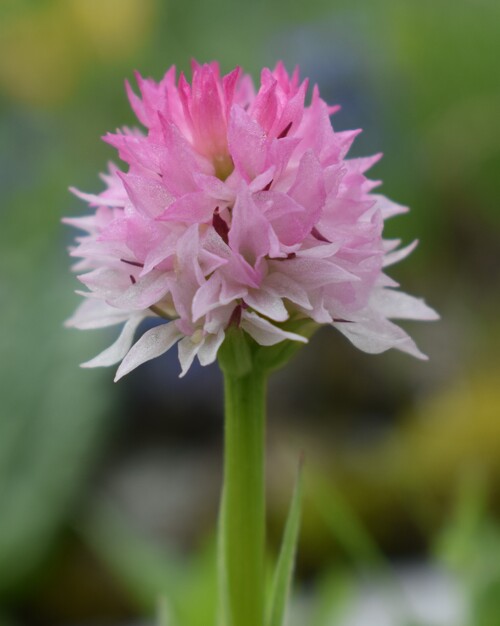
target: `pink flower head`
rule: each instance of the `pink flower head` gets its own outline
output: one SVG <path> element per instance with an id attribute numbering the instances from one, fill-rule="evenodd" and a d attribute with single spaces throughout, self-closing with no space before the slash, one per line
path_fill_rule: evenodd
<path id="1" fill-rule="evenodd" d="M 85 299 L 67 325 L 83 329 L 125 324 L 115 344 L 83 366 L 90 367 L 120 363 L 116 379 L 177 344 L 183 375 L 197 356 L 202 366 L 214 362 L 228 326 L 237 324 L 259 344 L 267 346 L 286 340 L 305 342 L 304 336 L 286 330 L 286 320 L 310 319 L 319 324 L 332 324 L 360 349 L 373 354 L 394 348 L 425 359 L 410 337 L 389 319 L 396 318 L 431 320 L 438 316 L 420 300 L 396 290 L 397 284 L 383 273 L 383 268 L 409 255 L 416 243 L 398 250 L 399 241 L 382 239 L 384 219 L 408 210 L 372 191 L 378 185 L 364 174 L 380 157 L 345 159 L 358 131 L 334 132 L 330 122 L 332 111 L 314 86 L 310 105 L 304 105 L 308 82 L 300 82 L 297 70 L 290 77 L 280 62 L 274 70 L 263 69 L 258 90 L 238 68 L 222 77 L 217 64 L 194 65 L 192 85 L 172 67 L 159 83 L 137 76 L 140 97 L 126 84 L 130 103 L 145 131 L 125 128 L 105 137 L 128 167 L 123 171 L 112 164 L 103 179 L 107 188 L 98 195 L 73 192 L 90 204 L 94 214 L 64 221 L 85 231 L 70 254 L 80 259 L 75 267 L 88 291 L 82 293 Z M 156 317 L 165 322 L 145 332 L 134 345 L 135 331 L 145 317 Z"/>

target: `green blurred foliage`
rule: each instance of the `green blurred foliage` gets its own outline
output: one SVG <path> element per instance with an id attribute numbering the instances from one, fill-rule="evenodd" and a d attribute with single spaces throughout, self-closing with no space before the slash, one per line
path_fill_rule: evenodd
<path id="1" fill-rule="evenodd" d="M 402 526 L 417 545 L 433 543 L 436 532 L 445 527 L 438 557 L 461 573 L 471 596 L 471 626 L 490 626 L 498 614 L 500 534 L 493 511 L 498 510 L 500 469 L 500 398 L 498 390 L 500 247 L 498 172 L 500 165 L 500 83 L 497 66 L 500 55 L 500 4 L 493 0 L 354 0 L 184 2 L 172 0 L 2 0 L 0 10 L 0 625 L 29 600 L 59 551 L 68 528 L 75 525 L 84 544 L 127 593 L 137 613 L 153 611 L 156 594 L 173 590 L 182 625 L 202 626 L 213 599 L 212 559 L 206 552 L 194 565 L 132 539 L 107 509 L 84 514 L 94 487 L 91 479 L 112 445 L 113 419 L 122 406 L 108 372 L 81 372 L 76 365 L 99 351 L 108 339 L 106 333 L 77 333 L 61 326 L 77 302 L 65 250 L 73 235 L 59 223 L 62 216 L 83 212 L 82 206 L 65 191 L 70 184 L 95 192 L 101 187 L 96 175 L 114 155 L 98 138 L 107 131 L 135 121 L 126 101 L 122 82 L 135 68 L 158 79 L 172 63 L 187 71 L 190 59 L 218 59 L 226 71 L 238 63 L 254 74 L 283 56 L 288 66 L 300 63 L 313 73 L 324 91 L 332 90 L 344 108 L 333 120 L 338 129 L 350 123 L 349 111 L 359 100 L 365 103 L 355 123 L 368 128 L 359 141 L 358 153 L 382 150 L 386 153 L 373 175 L 383 179 L 385 194 L 413 207 L 409 215 L 388 225 L 388 235 L 422 239 L 421 249 L 393 275 L 409 288 L 424 295 L 443 313 L 443 323 L 422 336 L 433 359 L 411 392 L 412 402 L 401 402 L 398 385 L 423 371 L 384 357 L 366 369 L 365 402 L 372 400 L 379 380 L 384 379 L 384 405 L 394 413 L 396 426 L 369 447 L 337 449 L 334 460 L 318 465 L 319 476 L 307 494 L 302 545 L 307 563 L 318 563 L 334 542 L 355 563 L 377 562 L 385 547 L 393 548 Z M 353 583 L 351 573 L 339 567 L 326 573 L 319 587 L 316 624 L 332 623 L 332 610 L 340 610 Z M 460 496 L 456 518 L 445 524 L 452 490 L 462 475 L 477 471 L 491 494 L 488 505 L 467 501 L 482 491 L 478 485 Z M 328 387 L 332 375 L 359 380 L 358 360 L 339 349 L 342 362 L 334 370 L 316 342 L 321 384 Z M 322 444 L 311 422 L 309 435 L 314 451 Z M 329 506 L 318 512 L 316 491 Z M 331 439 L 326 438 L 326 455 L 330 457 Z"/>

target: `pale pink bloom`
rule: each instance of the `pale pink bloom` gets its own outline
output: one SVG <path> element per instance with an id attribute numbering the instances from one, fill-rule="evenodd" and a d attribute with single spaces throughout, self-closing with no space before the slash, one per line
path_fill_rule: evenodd
<path id="1" fill-rule="evenodd" d="M 398 250 L 399 242 L 382 239 L 383 220 L 408 210 L 372 191 L 378 185 L 364 174 L 380 157 L 345 159 L 358 131 L 334 132 L 329 119 L 335 108 L 327 106 L 314 86 L 310 105 L 305 105 L 307 81 L 300 82 L 297 71 L 290 77 L 280 62 L 275 70 L 263 69 L 257 92 L 248 76 L 242 76 L 239 69 L 221 77 L 218 64 L 194 65 L 191 86 L 182 73 L 177 82 L 173 67 L 159 83 L 137 76 L 140 97 L 126 84 L 130 102 L 145 131 L 125 129 L 104 137 L 128 166 L 124 172 L 112 164 L 103 178 L 107 188 L 97 196 L 73 191 L 94 209 L 94 214 L 65 221 L 85 231 L 70 254 L 80 259 L 75 266 L 87 290 L 81 294 L 87 297 L 67 324 L 81 329 L 125 324 L 115 344 L 83 366 L 109 365 L 121 362 L 116 379 L 177 344 L 183 375 L 197 356 L 202 366 L 214 362 L 228 325 L 237 324 L 261 345 L 268 346 L 285 340 L 306 341 L 302 335 L 286 331 L 284 321 L 303 318 L 334 326 L 359 348 L 372 354 L 394 348 L 425 359 L 411 338 L 390 320 L 394 318 L 433 320 L 438 315 L 421 301 L 397 290 L 398 285 L 383 273 L 383 268 L 409 255 L 415 244 Z M 134 344 L 135 331 L 146 316 L 166 320 L 146 333 Z"/>

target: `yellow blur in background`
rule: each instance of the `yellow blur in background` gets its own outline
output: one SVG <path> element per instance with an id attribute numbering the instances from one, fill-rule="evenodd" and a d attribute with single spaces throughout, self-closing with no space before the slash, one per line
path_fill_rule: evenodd
<path id="1" fill-rule="evenodd" d="M 131 61 L 151 31 L 153 20 L 158 11 L 157 0 L 56 0 L 47 2 L 32 3 L 33 7 L 29 9 L 29 4 L 13 3 L 0 25 L 0 87 L 11 97 L 21 103 L 37 106 L 49 106 L 65 102 L 74 95 L 86 73 L 99 70 L 100 66 Z"/>

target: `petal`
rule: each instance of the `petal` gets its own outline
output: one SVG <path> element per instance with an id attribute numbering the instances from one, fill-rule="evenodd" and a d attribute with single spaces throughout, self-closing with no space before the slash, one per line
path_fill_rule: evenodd
<path id="1" fill-rule="evenodd" d="M 274 345 L 286 339 L 307 343 L 309 341 L 304 337 L 297 334 L 285 331 L 275 326 L 268 321 L 260 317 L 256 314 L 245 310 L 242 315 L 241 326 L 255 341 L 261 345 L 266 346 Z"/>
<path id="2" fill-rule="evenodd" d="M 121 174 L 122 180 L 128 195 L 135 208 L 145 216 L 154 218 L 160 214 L 174 200 L 174 196 L 156 179 L 148 178 L 144 176 L 139 176 L 128 174 Z"/>
<path id="3" fill-rule="evenodd" d="M 162 173 L 165 161 L 168 159 L 169 152 L 165 145 L 153 142 L 143 137 L 120 133 L 115 134 L 109 133 L 103 137 L 104 141 L 116 148 L 121 159 L 133 166 L 138 166 L 156 174 Z"/>
<path id="4" fill-rule="evenodd" d="M 130 318 L 130 312 L 110 306 L 102 300 L 99 300 L 86 298 L 79 306 L 72 316 L 63 324 L 67 327 L 73 327 L 79 329 L 93 329 L 107 327 L 121 323 Z"/>
<path id="5" fill-rule="evenodd" d="M 144 260 L 144 266 L 140 274 L 142 276 L 147 274 L 168 259 L 172 257 L 175 253 L 178 236 L 177 232 L 173 232 L 161 240 L 159 244 L 149 250 Z"/>
<path id="6" fill-rule="evenodd" d="M 292 278 L 309 290 L 319 288 L 333 283 L 346 282 L 359 282 L 360 278 L 337 264 L 325 259 L 297 257 L 283 261 L 269 262 L 270 267 Z"/>
<path id="7" fill-rule="evenodd" d="M 192 341 L 190 337 L 185 337 L 178 343 L 178 355 L 181 366 L 181 372 L 179 377 L 183 377 L 188 371 L 192 364 L 195 357 L 199 351 L 201 347 L 201 342 L 196 343 Z"/>
<path id="8" fill-rule="evenodd" d="M 210 334 L 206 336 L 198 352 L 198 358 L 201 365 L 204 366 L 211 364 L 216 360 L 218 350 L 224 340 L 225 334 L 222 329 L 216 334 Z"/>
<path id="9" fill-rule="evenodd" d="M 111 346 L 94 358 L 80 365 L 85 368 L 101 367 L 113 365 L 121 361 L 130 349 L 132 345 L 136 329 L 140 323 L 144 319 L 144 315 L 133 315 L 125 324 L 117 340 Z"/>
<path id="10" fill-rule="evenodd" d="M 421 299 L 412 296 L 408 294 L 390 289 L 383 289 L 374 291 L 370 299 L 370 306 L 383 316 L 388 318 L 405 319 L 426 320 L 430 321 L 439 319 L 439 315 Z"/>
<path id="11" fill-rule="evenodd" d="M 69 191 L 79 198 L 86 201 L 92 206 L 122 207 L 124 207 L 126 203 L 126 198 L 120 197 L 104 197 L 100 195 L 86 193 L 80 191 L 74 187 L 70 187 Z"/>
<path id="12" fill-rule="evenodd" d="M 403 214 L 409 211 L 408 207 L 398 204 L 392 201 L 386 197 L 382 195 L 376 194 L 370 194 L 371 199 L 375 200 L 374 208 L 380 211 L 384 219 L 386 219 L 396 215 Z"/>
<path id="13" fill-rule="evenodd" d="M 158 220 L 167 221 L 176 221 L 191 224 L 211 221 L 213 213 L 216 207 L 216 201 L 202 192 L 194 192 L 192 193 L 187 193 L 171 204 L 157 217 Z"/>
<path id="14" fill-rule="evenodd" d="M 255 266 L 258 260 L 268 254 L 270 247 L 270 227 L 267 219 L 263 216 L 248 192 L 247 188 L 242 188 L 237 197 L 233 210 L 231 227 L 229 233 L 229 244 L 232 249 L 244 258 L 251 266 Z"/>
<path id="15" fill-rule="evenodd" d="M 266 277 L 265 282 L 265 289 L 271 293 L 282 298 L 286 298 L 292 302 L 300 306 L 304 309 L 310 310 L 312 307 L 307 292 L 298 282 L 287 276 L 278 272 L 274 272 Z"/>
<path id="16" fill-rule="evenodd" d="M 272 76 L 267 75 L 268 79 L 267 81 L 265 72 L 269 70 L 264 70 L 262 74 L 262 86 L 251 105 L 251 115 L 268 135 L 275 122 L 278 109 L 278 100 L 276 92 L 278 83 Z"/>
<path id="17" fill-rule="evenodd" d="M 308 150 L 302 157 L 299 164 L 295 181 L 288 193 L 294 200 L 306 208 L 304 216 L 304 228 L 308 233 L 318 220 L 326 198 L 325 188 L 322 169 L 318 160 L 312 150 Z"/>
<path id="18" fill-rule="evenodd" d="M 163 158 L 160 171 L 163 176 L 163 182 L 168 189 L 178 197 L 188 192 L 193 192 L 198 190 L 193 176 L 197 173 L 211 174 L 213 171 L 213 167 L 208 160 L 197 154 L 176 125 L 166 120 L 160 116 L 165 145 L 169 147 Z"/>
<path id="19" fill-rule="evenodd" d="M 378 317 L 375 314 L 373 317 L 345 323 L 334 322 L 333 325 L 337 329 L 349 339 L 351 343 L 363 351 L 368 353 L 375 354 L 384 352 L 392 348 L 405 352 L 422 360 L 427 360 L 428 357 L 421 352 L 408 334 L 402 329 L 388 320 Z"/>
<path id="20" fill-rule="evenodd" d="M 136 283 L 132 285 L 125 291 L 116 296 L 108 298 L 109 303 L 114 306 L 125 309 L 145 309 L 161 300 L 168 292 L 171 279 L 168 274 L 154 271 L 145 276 L 140 278 Z"/>
<path id="21" fill-rule="evenodd" d="M 117 371 L 115 378 L 115 382 L 143 363 L 155 358 L 166 352 L 182 337 L 182 333 L 178 329 L 174 322 L 170 322 L 153 328 L 144 333 L 141 337 L 132 347 L 126 355 Z"/>
<path id="22" fill-rule="evenodd" d="M 226 183 L 215 176 L 198 173 L 194 173 L 193 177 L 195 182 L 202 191 L 208 196 L 216 200 L 224 202 L 234 202 L 234 192 Z"/>
<path id="23" fill-rule="evenodd" d="M 230 153 L 236 168 L 248 181 L 260 174 L 264 166 L 266 151 L 267 138 L 263 130 L 255 120 L 251 118 L 247 112 L 239 105 L 234 105 L 231 110 L 228 132 L 228 144 Z"/>
<path id="24" fill-rule="evenodd" d="M 256 290 L 249 290 L 245 298 L 245 303 L 259 313 L 264 316 L 275 321 L 282 322 L 289 318 L 289 314 L 280 297 L 260 289 Z"/>
<path id="25" fill-rule="evenodd" d="M 219 274 L 215 273 L 206 281 L 202 285 L 197 291 L 193 299 L 192 306 L 193 321 L 195 322 L 215 308 L 220 305 L 221 278 Z"/>
<path id="26" fill-rule="evenodd" d="M 295 95 L 287 101 L 280 116 L 275 122 L 269 134 L 279 138 L 286 137 L 282 134 L 284 133 L 288 134 L 297 130 L 301 122 L 304 111 L 304 100 L 308 85 L 308 80 L 306 79 L 300 86 Z"/>
<path id="27" fill-rule="evenodd" d="M 190 109 L 193 125 L 196 136 L 196 141 L 203 145 L 206 150 L 213 150 L 215 154 L 223 154 L 226 146 L 226 130 L 225 109 L 223 105 L 217 82 L 217 74 L 211 65 L 205 64 L 194 69 L 193 73 Z"/>
<path id="28" fill-rule="evenodd" d="M 386 267 L 396 263 L 405 258 L 416 248 L 418 244 L 418 239 L 408 245 L 398 250 L 392 251 L 384 255 L 383 262 L 383 267 Z"/>
<path id="29" fill-rule="evenodd" d="M 262 191 L 255 194 L 253 199 L 259 210 L 270 223 L 279 241 L 286 246 L 291 246 L 302 241 L 312 228 L 308 223 L 307 208 L 299 204 L 286 194 L 272 191 Z"/>

